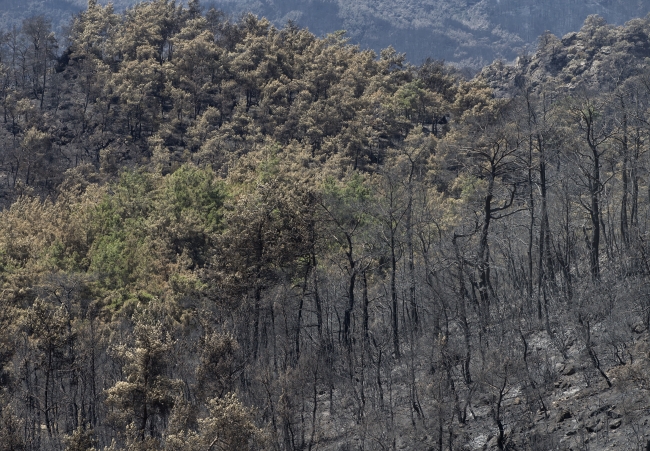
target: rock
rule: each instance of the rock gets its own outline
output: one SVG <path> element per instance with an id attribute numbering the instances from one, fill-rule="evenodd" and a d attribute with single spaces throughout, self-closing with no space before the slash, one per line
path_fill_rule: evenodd
<path id="1" fill-rule="evenodd" d="M 635 333 L 640 334 L 644 332 L 646 328 L 644 323 L 642 322 L 636 322 L 632 327 L 632 331 Z"/>
<path id="2" fill-rule="evenodd" d="M 596 416 L 602 413 L 607 411 L 613 407 L 609 405 L 604 405 L 595 410 L 590 413 L 589 416 L 592 417 Z"/>
<path id="3" fill-rule="evenodd" d="M 567 419 L 572 418 L 572 415 L 570 411 L 568 410 L 564 410 L 560 412 L 557 417 L 557 423 L 560 423 Z"/>
<path id="4" fill-rule="evenodd" d="M 562 374 L 566 376 L 569 376 L 575 374 L 576 371 L 575 366 L 575 365 L 571 363 L 566 365 L 562 371 Z"/>
<path id="5" fill-rule="evenodd" d="M 613 430 L 618 428 L 621 426 L 622 422 L 622 420 L 620 419 L 616 419 L 609 424 L 609 428 Z"/>
<path id="6" fill-rule="evenodd" d="M 555 388 L 567 389 L 567 388 L 571 387 L 571 383 L 565 380 L 559 380 L 561 381 L 556 381 L 554 384 Z"/>
<path id="7" fill-rule="evenodd" d="M 595 433 L 601 430 L 602 428 L 602 423 L 601 425 L 600 419 L 595 419 L 586 424 L 585 427 L 586 430 L 591 433 Z"/>
<path id="8" fill-rule="evenodd" d="M 607 412 L 608 417 L 609 417 L 613 419 L 617 419 L 622 417 L 622 414 L 613 410 L 611 410 Z M 612 409 L 614 408 L 613 406 Z"/>

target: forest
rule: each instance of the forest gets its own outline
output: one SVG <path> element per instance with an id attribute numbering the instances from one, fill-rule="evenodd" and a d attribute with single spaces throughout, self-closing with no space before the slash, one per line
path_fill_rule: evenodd
<path id="1" fill-rule="evenodd" d="M 280 29 L 251 14 L 235 21 L 192 0 L 185 6 L 166 0 L 145 1 L 121 14 L 92 0 L 60 36 L 46 16 L 35 16 L 0 35 L 0 451 L 411 450 L 649 450 L 650 446 L 650 98 L 650 16 L 613 27 L 597 16 L 589 16 L 580 30 L 561 37 L 543 33 L 535 53 L 522 53 L 512 66 L 497 60 L 474 76 L 435 59 L 414 67 L 390 46 L 379 54 L 350 45 L 342 31 L 320 38 L 290 22 Z"/>

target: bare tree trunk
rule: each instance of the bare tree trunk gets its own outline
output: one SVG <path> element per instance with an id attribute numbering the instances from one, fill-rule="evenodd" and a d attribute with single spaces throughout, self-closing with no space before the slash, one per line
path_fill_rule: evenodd
<path id="1" fill-rule="evenodd" d="M 490 304 L 489 288 L 490 286 L 490 267 L 489 260 L 490 258 L 488 240 L 490 224 L 492 216 L 492 209 L 491 204 L 493 197 L 493 192 L 494 182 L 493 177 L 489 177 L 487 192 L 484 201 L 483 218 L 483 222 L 480 233 L 479 242 L 477 267 L 478 271 L 478 286 L 480 305 L 481 320 L 484 325 L 489 322 Z"/>
<path id="2" fill-rule="evenodd" d="M 398 318 L 399 314 L 397 290 L 396 285 L 396 273 L 397 269 L 396 264 L 397 262 L 395 250 L 395 231 L 391 224 L 390 240 L 391 256 L 390 290 L 391 291 L 392 311 L 392 324 L 393 348 L 396 359 L 400 359 L 399 328 Z"/>
<path id="3" fill-rule="evenodd" d="M 624 113 L 623 120 L 623 136 L 621 142 L 622 166 L 622 185 L 620 219 L 620 226 L 621 240 L 625 248 L 628 248 L 630 243 L 629 236 L 628 209 L 629 174 L 628 163 L 628 147 L 627 124 L 627 115 Z"/>

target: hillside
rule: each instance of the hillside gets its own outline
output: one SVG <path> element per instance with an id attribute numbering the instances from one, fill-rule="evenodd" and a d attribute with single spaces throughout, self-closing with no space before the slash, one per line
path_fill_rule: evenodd
<path id="1" fill-rule="evenodd" d="M 624 0 L 583 2 L 547 0 L 537 2 L 513 0 L 431 0 L 423 1 L 405 0 L 396 2 L 379 0 L 355 1 L 303 1 L 297 0 L 245 1 L 216 0 L 214 6 L 237 15 L 249 11 L 268 18 L 279 27 L 291 19 L 320 36 L 335 30 L 346 30 L 352 43 L 378 51 L 391 45 L 401 52 L 405 52 L 409 61 L 418 64 L 428 57 L 457 63 L 477 69 L 499 57 L 510 62 L 523 51 L 534 49 L 537 38 L 547 30 L 559 35 L 578 29 L 588 15 L 598 14 L 610 23 L 619 25 L 635 17 L 642 17 L 650 12 L 650 1 L 629 2 Z"/>
<path id="2" fill-rule="evenodd" d="M 248 12 L 268 18 L 277 28 L 283 27 L 290 20 L 321 37 L 339 30 L 346 30 L 350 42 L 377 51 L 392 45 L 399 52 L 405 52 L 410 63 L 419 64 L 427 58 L 440 59 L 477 69 L 499 58 L 510 61 L 525 51 L 531 52 L 535 47 L 537 38 L 547 30 L 559 36 L 579 28 L 588 15 L 601 15 L 609 24 L 620 25 L 634 17 L 643 17 L 650 12 L 650 2 L 646 0 L 633 1 L 619 0 L 571 1 L 549 0 L 538 1 L 526 0 L 405 0 L 399 1 L 373 0 L 344 1 L 330 0 L 216 0 L 204 2 L 206 8 L 215 7 L 228 13 L 235 19 Z M 44 14 L 53 21 L 56 29 L 66 25 L 72 13 L 76 13 L 87 5 L 83 0 L 26 1 L 0 0 L 0 26 L 7 28 L 31 15 Z M 112 2 L 118 11 L 133 5 L 134 0 L 117 0 Z"/>
<path id="3" fill-rule="evenodd" d="M 537 49 L 510 66 L 496 61 L 469 80 L 455 67 L 431 60 L 415 67 L 392 48 L 378 54 L 349 44 L 340 32 L 321 38 L 293 24 L 282 28 L 249 14 L 234 22 L 220 12 L 155 0 L 122 12 L 91 1 L 61 41 L 42 15 L 2 34 L 0 52 L 0 451 L 394 450 L 647 450 L 650 445 L 648 394 L 650 387 L 650 67 L 650 18 L 638 18 L 616 27 L 593 15 L 578 30 L 560 37 L 545 32 Z"/>

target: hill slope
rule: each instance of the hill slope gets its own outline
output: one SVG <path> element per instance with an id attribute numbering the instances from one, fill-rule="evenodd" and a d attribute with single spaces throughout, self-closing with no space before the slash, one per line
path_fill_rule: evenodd
<path id="1" fill-rule="evenodd" d="M 623 0 L 569 1 L 553 0 L 534 1 L 526 0 L 403 0 L 399 1 L 377 0 L 264 0 L 260 1 L 244 0 L 217 0 L 213 3 L 219 8 L 237 14 L 250 10 L 256 14 L 263 15 L 280 26 L 290 19 L 318 34 L 340 29 L 347 30 L 352 43 L 358 43 L 364 48 L 380 49 L 392 45 L 400 52 L 406 52 L 409 60 L 416 64 L 428 57 L 479 67 L 497 58 L 511 60 L 525 47 L 530 47 L 545 30 L 561 35 L 579 28 L 588 15 L 599 14 L 612 24 L 621 24 L 634 17 L 644 17 L 650 10 L 650 1 L 631 2 Z"/>
<path id="2" fill-rule="evenodd" d="M 60 56 L 46 21 L 36 18 L 0 44 L 0 227 L 0 450 L 205 451 L 218 443 L 222 450 L 503 450 L 648 450 L 650 376 L 650 77 L 650 16 L 614 28 L 592 15 L 580 30 L 560 38 L 545 33 L 537 50 L 511 66 L 496 61 L 470 81 L 439 61 L 411 67 L 397 53 L 362 51 L 335 34 L 323 39 L 293 25 L 280 30 L 250 14 L 238 21 L 157 0 L 118 14 L 93 2 L 75 24 Z"/>
<path id="3" fill-rule="evenodd" d="M 351 43 L 378 51 L 391 45 L 401 52 L 406 52 L 408 60 L 416 64 L 429 57 L 451 61 L 478 68 L 498 58 L 512 60 L 525 48 L 531 48 L 539 35 L 548 29 L 557 36 L 578 29 L 588 15 L 598 14 L 610 23 L 619 25 L 634 17 L 644 17 L 650 10 L 650 1 L 603 0 L 577 1 L 546 0 L 542 1 L 524 0 L 403 0 L 399 1 L 377 0 L 214 0 L 205 2 L 205 6 L 213 6 L 237 17 L 247 12 L 266 17 L 280 28 L 290 20 L 320 36 L 339 30 L 347 30 Z M 64 25 L 72 13 L 77 12 L 86 6 L 83 0 L 18 1 L 14 0 L 0 0 L 0 26 L 18 22 L 31 15 L 44 14 L 52 19 L 56 26 Z M 117 0 L 113 2 L 118 11 L 134 4 L 135 0 Z"/>

